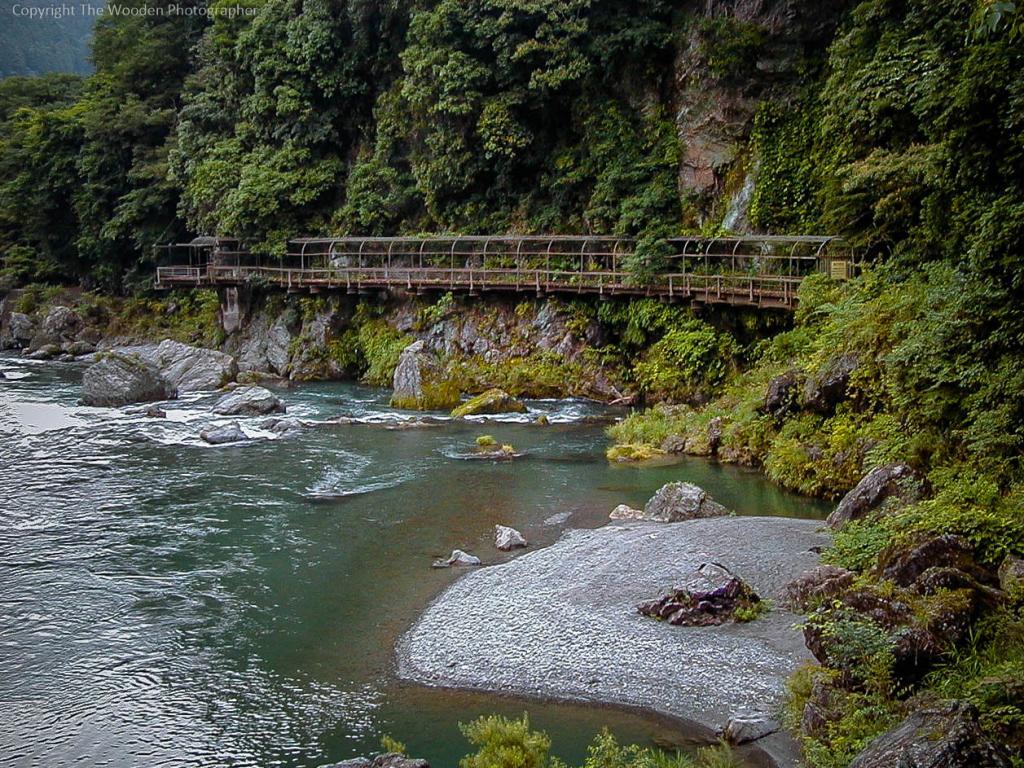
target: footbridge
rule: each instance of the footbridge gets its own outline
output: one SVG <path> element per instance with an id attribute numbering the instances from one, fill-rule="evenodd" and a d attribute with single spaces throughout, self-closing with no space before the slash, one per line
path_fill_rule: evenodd
<path id="1" fill-rule="evenodd" d="M 791 310 L 796 305 L 799 285 L 808 275 L 823 272 L 840 279 L 851 277 L 859 268 L 859 258 L 841 239 L 829 236 L 747 236 L 670 238 L 658 269 L 637 270 L 636 239 L 625 237 L 573 235 L 435 235 L 418 237 L 307 237 L 290 240 L 284 257 L 258 256 L 235 239 L 206 237 L 162 247 L 156 275 L 156 288 L 248 286 L 314 293 L 336 291 L 351 293 L 398 290 L 420 293 L 443 291 L 472 295 L 487 292 L 534 293 L 544 295 L 645 296 L 707 304 L 728 304 Z"/>

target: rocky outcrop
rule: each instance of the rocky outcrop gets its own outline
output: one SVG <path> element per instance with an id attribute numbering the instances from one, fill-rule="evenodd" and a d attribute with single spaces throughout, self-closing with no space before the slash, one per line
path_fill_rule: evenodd
<path id="1" fill-rule="evenodd" d="M 655 599 L 642 602 L 637 607 L 638 613 L 679 626 L 710 626 L 722 624 L 735 618 L 737 610 L 742 608 L 751 609 L 762 600 L 751 587 L 727 568 L 717 563 L 703 563 L 683 586 L 672 589 Z"/>
<path id="2" fill-rule="evenodd" d="M 433 567 L 438 568 L 444 568 L 454 566 L 478 566 L 482 564 L 479 558 L 460 549 L 455 549 L 447 559 L 434 560 Z"/>
<path id="3" fill-rule="evenodd" d="M 496 388 L 488 390 L 483 393 L 472 398 L 454 409 L 451 414 L 453 418 L 460 418 L 473 415 L 512 413 L 525 413 L 527 409 L 523 403 L 502 390 Z"/>
<path id="4" fill-rule="evenodd" d="M 872 470 L 860 480 L 856 486 L 847 493 L 827 519 L 827 525 L 836 530 L 849 522 L 865 518 L 879 509 L 888 501 L 893 500 L 901 504 L 913 503 L 923 497 L 925 490 L 924 480 L 918 472 L 906 464 L 889 464 Z"/>
<path id="5" fill-rule="evenodd" d="M 872 741 L 850 764 L 850 768 L 975 768 L 1010 768 L 1011 760 L 1006 750 L 986 735 L 980 728 L 977 709 L 965 702 L 955 701 L 914 712 L 895 728 Z"/>
<path id="6" fill-rule="evenodd" d="M 646 504 L 639 517 L 630 518 L 658 522 L 674 522 L 727 515 L 728 509 L 713 500 L 704 489 L 691 483 L 679 482 L 672 482 L 666 484 L 659 489 Z M 620 515 L 627 514 L 626 510 L 617 509 Z M 627 519 L 621 516 L 616 519 Z"/>
<path id="7" fill-rule="evenodd" d="M 798 407 L 800 384 L 799 374 L 795 371 L 790 371 L 771 379 L 766 390 L 762 411 L 776 418 L 781 418 L 795 411 Z"/>
<path id="8" fill-rule="evenodd" d="M 985 576 L 974 560 L 974 547 L 964 538 L 953 534 L 937 535 L 922 534 L 909 543 L 900 542 L 889 547 L 879 554 L 875 572 L 879 577 L 902 587 L 908 587 L 916 584 L 925 573 L 937 568 L 954 569 L 972 578 Z"/>
<path id="9" fill-rule="evenodd" d="M 831 415 L 835 410 L 836 406 L 846 398 L 851 376 L 860 364 L 856 354 L 846 353 L 832 358 L 822 371 L 809 377 L 805 383 L 803 394 L 803 408 L 824 415 Z"/>
<path id="10" fill-rule="evenodd" d="M 435 355 L 427 351 L 426 344 L 422 339 L 406 347 L 401 354 L 393 376 L 393 390 L 391 401 L 392 407 L 415 410 L 441 410 L 451 408 L 459 403 L 459 392 L 450 382 L 444 382 L 440 364 Z"/>
<path id="11" fill-rule="evenodd" d="M 786 604 L 797 611 L 804 612 L 819 602 L 839 596 L 852 585 L 856 577 L 854 572 L 837 566 L 824 564 L 803 573 L 786 586 L 785 595 Z"/>
<path id="12" fill-rule="evenodd" d="M 609 518 L 613 520 L 639 520 L 643 519 L 643 510 L 637 509 L 625 504 L 619 504 L 609 513 Z"/>
<path id="13" fill-rule="evenodd" d="M 219 351 L 187 345 L 177 341 L 167 339 L 156 345 L 149 345 L 119 349 L 119 352 L 133 355 L 160 371 L 161 375 L 180 392 L 202 391 L 219 389 L 234 379 L 238 372 L 237 363 L 232 356 Z"/>
<path id="14" fill-rule="evenodd" d="M 162 378 L 157 370 L 136 358 L 114 353 L 105 356 L 86 370 L 83 379 L 82 403 L 90 406 L 115 407 L 132 403 L 164 400 L 176 397 L 176 389 Z"/>
<path id="15" fill-rule="evenodd" d="M 200 432 L 201 439 L 212 445 L 218 445 L 234 443 L 245 441 L 249 438 L 242 430 L 240 426 L 237 422 L 233 422 L 226 425 L 212 427 L 205 429 Z"/>
<path id="16" fill-rule="evenodd" d="M 29 347 L 35 349 L 49 345 L 59 345 L 76 340 L 77 335 L 84 325 L 80 316 L 71 308 L 58 305 L 50 308 L 33 335 Z"/>
<path id="17" fill-rule="evenodd" d="M 213 410 L 217 415 L 236 416 L 258 416 L 273 413 L 283 413 L 287 410 L 285 404 L 271 392 L 263 387 L 248 386 L 239 388 L 222 397 L 214 406 Z"/>
<path id="18" fill-rule="evenodd" d="M 6 336 L 3 340 L 5 346 L 10 348 L 19 349 L 27 347 L 30 343 L 35 332 L 35 324 L 29 316 L 23 313 L 17 312 L 12 312 L 9 317 Z"/>
<path id="19" fill-rule="evenodd" d="M 495 547 L 502 551 L 509 551 L 515 548 L 525 548 L 527 545 L 527 541 L 523 535 L 517 530 L 513 528 L 501 525 L 495 525 Z"/>

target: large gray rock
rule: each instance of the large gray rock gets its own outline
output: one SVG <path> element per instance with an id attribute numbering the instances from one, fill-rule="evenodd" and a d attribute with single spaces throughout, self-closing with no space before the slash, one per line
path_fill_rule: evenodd
<path id="1" fill-rule="evenodd" d="M 666 484 L 655 493 L 647 503 L 639 519 L 658 522 L 676 522 L 693 519 L 714 517 L 727 515 L 729 510 L 712 499 L 705 490 L 694 484 L 682 482 L 672 482 Z"/>
<path id="2" fill-rule="evenodd" d="M 781 726 L 775 718 L 765 713 L 749 712 L 751 713 L 737 713 L 731 717 L 722 733 L 723 738 L 728 742 L 735 745 L 741 745 L 761 739 L 779 730 Z"/>
<path id="3" fill-rule="evenodd" d="M 90 366 L 84 373 L 82 401 L 84 405 L 112 407 L 132 403 L 164 400 L 176 397 L 176 389 L 163 379 L 156 369 L 134 357 L 111 353 Z"/>
<path id="4" fill-rule="evenodd" d="M 35 324 L 31 317 L 23 313 L 15 312 L 11 312 L 8 323 L 10 345 L 14 348 L 19 349 L 29 345 L 35 332 Z"/>
<path id="5" fill-rule="evenodd" d="M 33 335 L 29 346 L 34 349 L 49 345 L 58 345 L 75 340 L 78 333 L 83 328 L 83 323 L 79 315 L 69 307 L 59 305 L 50 308 Z"/>
<path id="6" fill-rule="evenodd" d="M 985 734 L 980 728 L 977 710 L 968 703 L 953 701 L 941 706 L 921 710 L 912 714 L 892 730 L 876 738 L 850 763 L 850 768 L 1010 768 L 1011 762 L 1008 752 Z"/>
<path id="7" fill-rule="evenodd" d="M 827 523 L 832 529 L 837 529 L 854 520 L 862 519 L 878 509 L 889 499 L 895 499 L 902 503 L 911 503 L 923 497 L 925 490 L 924 480 L 917 471 L 905 464 L 891 464 L 874 469 L 862 478 L 854 488 L 847 493 L 827 519 Z"/>
<path id="8" fill-rule="evenodd" d="M 237 364 L 233 356 L 214 350 L 191 346 L 168 339 L 157 344 L 126 348 L 119 350 L 126 354 L 132 354 L 160 371 L 162 376 L 180 392 L 202 391 L 219 389 L 234 379 L 238 372 Z"/>
<path id="9" fill-rule="evenodd" d="M 396 408 L 427 410 L 440 410 L 455 407 L 459 402 L 459 391 L 443 380 L 438 360 L 431 352 L 427 351 L 425 341 L 418 340 L 405 348 L 401 354 L 393 376 L 393 389 L 391 404 Z"/>
<path id="10" fill-rule="evenodd" d="M 838 404 L 846 397 L 851 376 L 859 365 L 859 358 L 854 353 L 846 353 L 832 358 L 823 370 L 807 379 L 804 386 L 803 404 L 806 409 L 826 415 L 832 414 Z"/>
<path id="11" fill-rule="evenodd" d="M 249 438 L 241 429 L 237 421 L 226 425 L 216 426 L 205 429 L 200 432 L 201 439 L 212 445 L 218 445 L 234 443 L 245 441 Z"/>
<path id="12" fill-rule="evenodd" d="M 282 401 L 271 392 L 263 387 L 253 386 L 239 388 L 222 397 L 214 406 L 213 410 L 215 414 L 234 416 L 253 416 L 266 415 L 272 413 L 282 413 L 286 411 L 286 407 Z"/>

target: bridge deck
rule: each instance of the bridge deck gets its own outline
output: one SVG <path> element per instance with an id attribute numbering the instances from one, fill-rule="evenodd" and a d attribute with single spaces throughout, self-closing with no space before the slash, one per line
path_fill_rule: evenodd
<path id="1" fill-rule="evenodd" d="M 848 272 L 855 261 L 834 237 L 681 238 L 668 241 L 673 253 L 665 257 L 666 267 L 641 284 L 627 268 L 636 244 L 629 238 L 557 236 L 441 236 L 428 238 L 306 238 L 290 241 L 287 256 L 278 260 L 264 260 L 227 241 L 168 247 L 169 255 L 186 251 L 188 262 L 157 267 L 157 287 L 250 285 L 313 292 L 343 290 L 351 293 L 382 289 L 401 289 L 418 292 L 440 290 L 467 293 L 508 291 L 561 294 L 655 296 L 669 299 L 787 309 L 795 307 L 799 283 L 812 272 L 836 272 L 836 265 Z"/>

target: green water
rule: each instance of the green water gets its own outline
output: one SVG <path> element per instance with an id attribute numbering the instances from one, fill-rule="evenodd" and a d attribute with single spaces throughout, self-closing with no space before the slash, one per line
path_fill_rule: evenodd
<path id="1" fill-rule="evenodd" d="M 621 711 L 426 689 L 395 680 L 394 643 L 423 607 L 459 574 L 430 568 L 431 560 L 457 547 L 476 553 L 488 564 L 510 557 L 492 549 L 494 524 L 517 526 L 536 548 L 551 542 L 567 527 L 599 526 L 618 502 L 640 506 L 664 481 L 693 480 L 739 513 L 820 517 L 822 505 L 779 492 L 754 473 L 697 460 L 650 468 L 610 466 L 604 459 L 603 426 L 587 422 L 609 412 L 578 402 L 532 402 L 530 419 L 543 411 L 554 422 L 547 428 L 526 423 L 456 424 L 398 430 L 404 416 L 387 408 L 387 393 L 349 385 L 311 385 L 282 393 L 291 414 L 311 423 L 296 437 L 270 440 L 255 418 L 241 424 L 258 439 L 240 446 L 208 447 L 197 439 L 198 430 L 213 421 L 210 396 L 169 405 L 166 421 L 144 417 L 144 408 L 98 409 L 77 406 L 81 367 L 0 361 L 8 378 L 0 382 L 0 703 L 0 765 L 25 766 L 99 765 L 120 766 L 315 766 L 375 751 L 382 734 L 391 734 L 439 768 L 454 766 L 467 749 L 456 724 L 486 712 L 529 713 L 552 736 L 555 753 L 576 761 L 604 723 L 626 740 L 677 744 L 692 737 L 669 724 Z M 526 453 L 516 462 L 491 463 L 459 459 L 484 432 Z M 363 423 L 326 423 L 344 414 Z"/>

